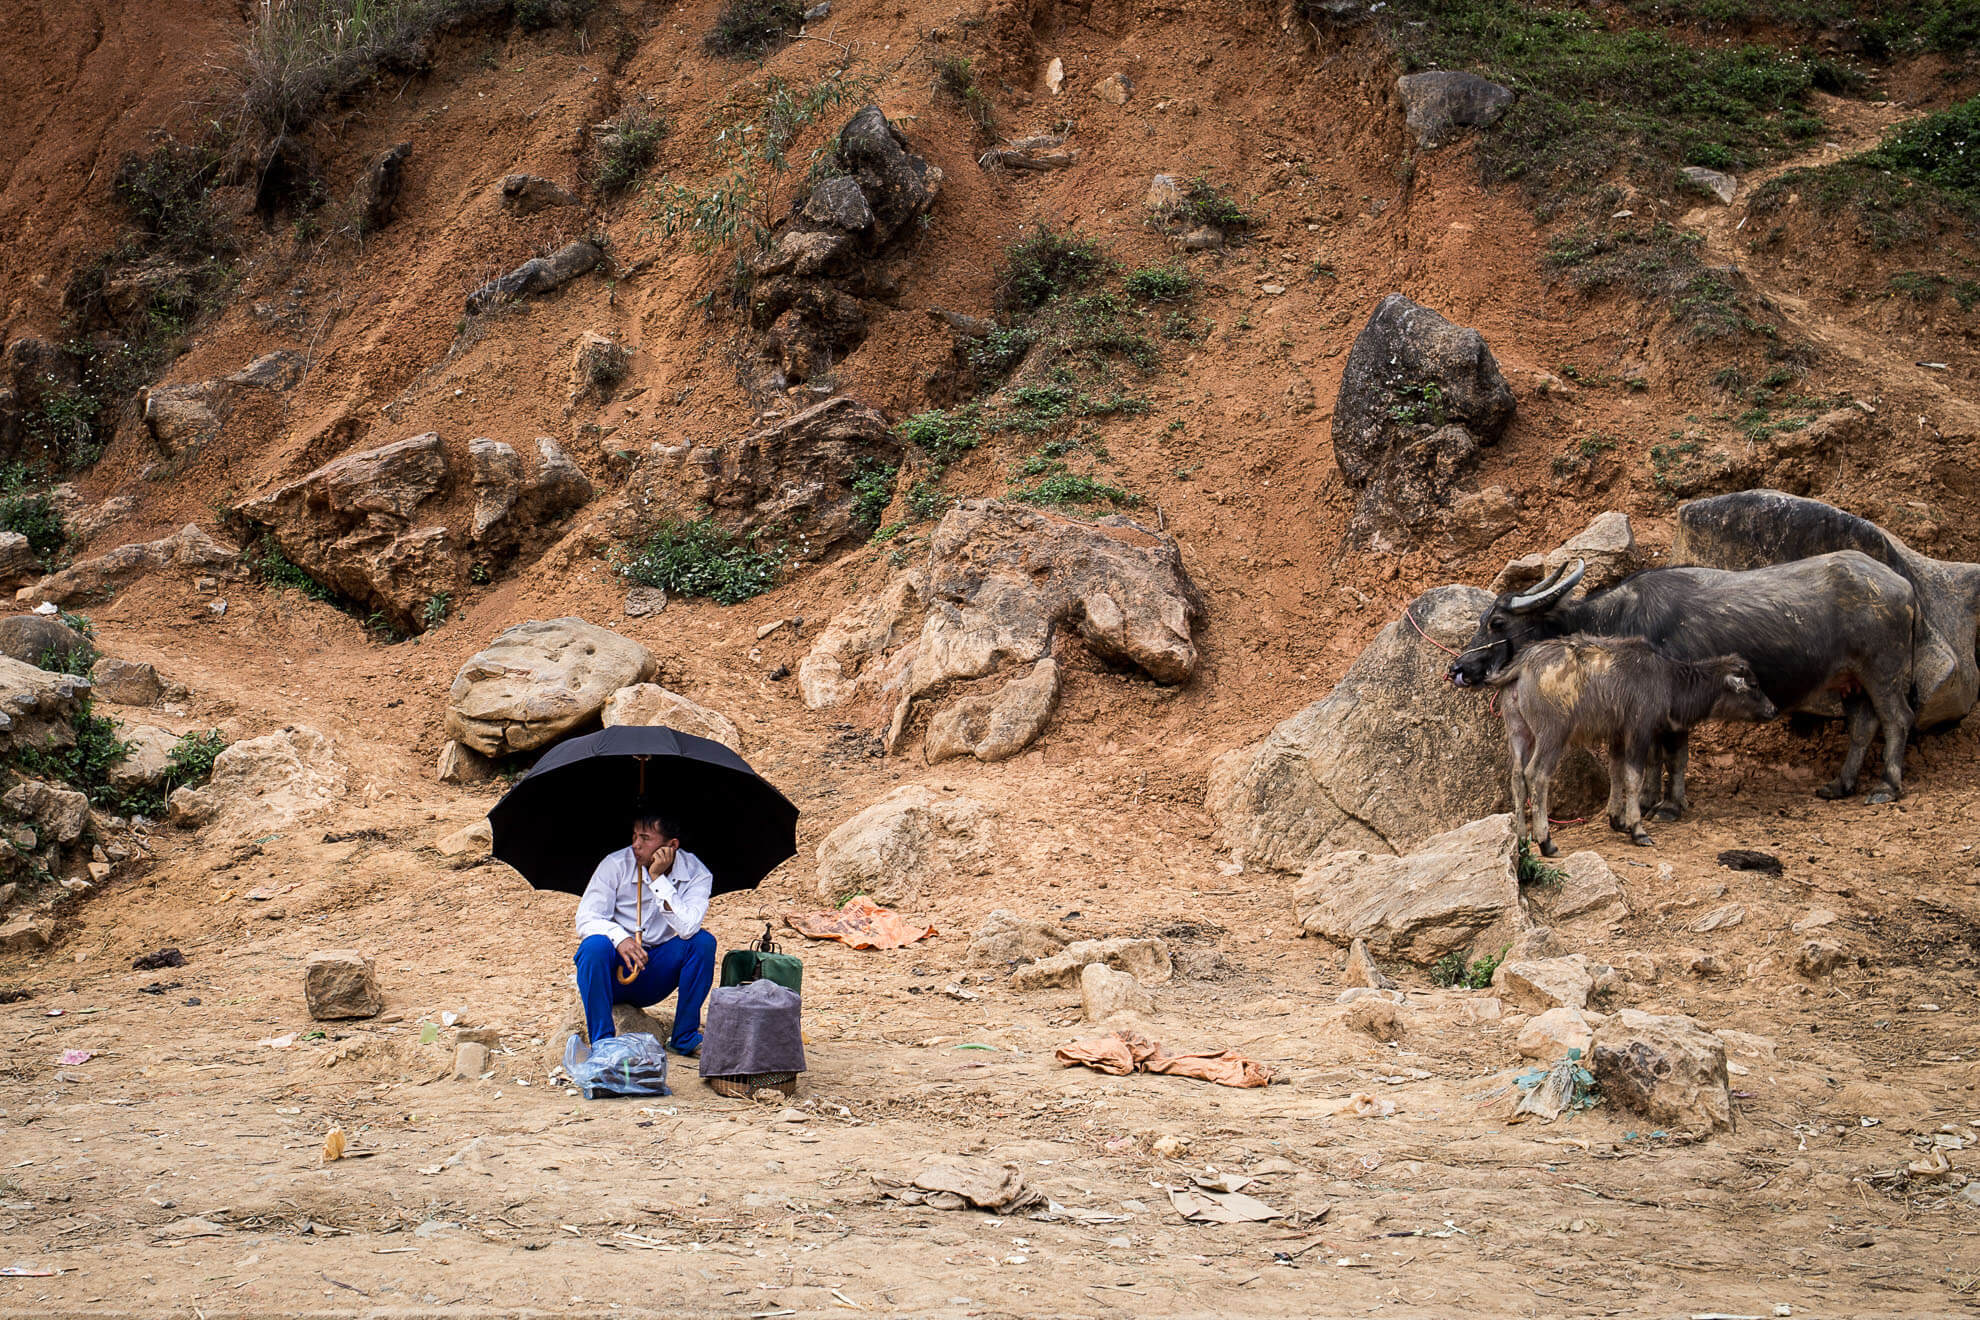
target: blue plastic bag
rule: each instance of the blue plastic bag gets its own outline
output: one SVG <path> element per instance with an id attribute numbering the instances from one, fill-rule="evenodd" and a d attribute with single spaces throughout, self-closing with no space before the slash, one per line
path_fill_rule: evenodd
<path id="1" fill-rule="evenodd" d="M 586 1100 L 605 1096 L 669 1096 L 672 1092 L 666 1083 L 667 1055 L 660 1041 L 650 1033 L 615 1034 L 588 1048 L 581 1035 L 575 1033 L 568 1039 L 563 1067 Z"/>

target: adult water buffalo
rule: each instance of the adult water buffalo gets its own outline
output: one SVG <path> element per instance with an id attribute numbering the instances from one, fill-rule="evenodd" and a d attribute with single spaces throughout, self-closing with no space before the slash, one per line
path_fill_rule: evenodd
<path id="1" fill-rule="evenodd" d="M 1585 571 L 1578 559 L 1527 590 L 1502 594 L 1484 613 L 1468 646 L 1449 667 L 1449 678 L 1459 686 L 1475 686 L 1503 669 L 1522 648 L 1536 641 L 1577 632 L 1609 637 L 1640 636 L 1673 658 L 1696 661 L 1733 653 L 1749 661 L 1764 693 L 1782 711 L 1792 710 L 1828 690 L 1842 695 L 1850 742 L 1839 775 L 1817 793 L 1828 799 L 1853 794 L 1873 735 L 1881 725 L 1884 751 L 1882 782 L 1867 798 L 1877 804 L 1901 796 L 1903 752 L 1912 726 L 1912 654 L 1918 612 L 1913 588 L 1904 576 L 1853 549 L 1743 572 L 1691 567 L 1648 570 L 1577 602 L 1565 599 Z M 1670 780 L 1652 815 L 1673 820 L 1683 811 L 1688 738 L 1675 732 L 1666 736 L 1660 749 Z"/>

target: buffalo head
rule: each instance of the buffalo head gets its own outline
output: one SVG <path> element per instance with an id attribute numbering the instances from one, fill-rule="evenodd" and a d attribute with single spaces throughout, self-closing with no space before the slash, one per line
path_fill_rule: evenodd
<path id="1" fill-rule="evenodd" d="M 1585 572 L 1585 563 L 1578 558 L 1531 587 L 1499 596 L 1483 614 L 1470 642 L 1451 664 L 1447 676 L 1459 687 L 1479 685 L 1503 669 L 1524 646 L 1572 630 L 1551 617 L 1556 607 L 1581 580 Z"/>

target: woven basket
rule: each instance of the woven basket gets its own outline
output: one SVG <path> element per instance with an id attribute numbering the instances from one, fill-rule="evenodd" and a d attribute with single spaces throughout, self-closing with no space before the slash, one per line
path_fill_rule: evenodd
<path id="1" fill-rule="evenodd" d="M 726 1097 L 746 1100 L 751 1098 L 755 1090 L 766 1088 L 775 1090 L 789 1098 L 797 1093 L 797 1073 L 779 1072 L 704 1078 L 705 1082 L 718 1094 Z"/>

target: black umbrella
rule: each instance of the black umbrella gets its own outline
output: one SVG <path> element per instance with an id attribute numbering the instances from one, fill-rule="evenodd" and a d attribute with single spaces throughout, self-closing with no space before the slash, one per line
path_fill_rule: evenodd
<path id="1" fill-rule="evenodd" d="M 775 867 L 795 854 L 798 809 L 736 754 L 720 743 L 660 726 L 615 726 L 561 743 L 550 751 L 489 811 L 495 857 L 517 869 L 535 888 L 582 894 L 601 858 L 629 845 L 633 812 L 642 799 L 680 824 L 681 845 L 711 869 L 714 894 L 755 887 Z"/>

